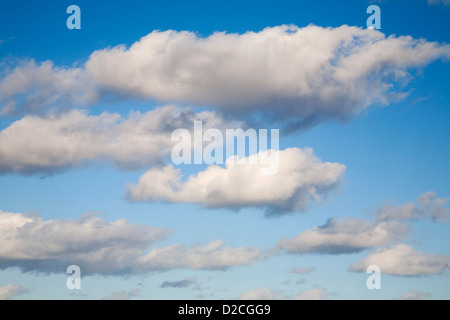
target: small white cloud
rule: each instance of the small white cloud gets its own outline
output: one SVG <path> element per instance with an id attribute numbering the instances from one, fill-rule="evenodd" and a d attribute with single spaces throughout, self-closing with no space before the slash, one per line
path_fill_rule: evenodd
<path id="1" fill-rule="evenodd" d="M 360 272 L 366 272 L 368 266 L 372 265 L 376 265 L 380 267 L 381 273 L 399 276 L 417 276 L 437 274 L 441 274 L 447 269 L 448 257 L 444 255 L 422 252 L 414 249 L 410 246 L 405 244 L 398 244 L 388 248 L 378 249 L 370 254 L 365 258 L 361 260 L 357 263 L 352 265 L 348 268 L 349 271 Z"/>
<path id="2" fill-rule="evenodd" d="M 290 271 L 290 272 L 301 275 L 305 274 L 310 273 L 316 270 L 316 267 L 304 267 L 302 268 L 294 266 Z"/>
<path id="3" fill-rule="evenodd" d="M 420 291 L 415 290 L 411 290 L 411 291 L 406 292 L 403 296 L 394 300 L 426 300 L 430 295 L 431 294 Z"/>
<path id="4" fill-rule="evenodd" d="M 326 289 L 322 288 L 316 288 L 308 290 L 302 292 L 295 296 L 294 300 L 324 300 L 328 298 L 329 294 Z"/>

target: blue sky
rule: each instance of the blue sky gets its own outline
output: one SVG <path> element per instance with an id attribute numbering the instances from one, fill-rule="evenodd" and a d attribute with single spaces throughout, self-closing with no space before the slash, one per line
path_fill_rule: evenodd
<path id="1" fill-rule="evenodd" d="M 135 1 L 78 1 L 1 2 L 0 6 L 0 213 L 3 248 L 0 252 L 0 298 L 27 299 L 102 299 L 107 297 L 141 299 L 228 299 L 239 298 L 392 299 L 404 297 L 449 299 L 449 222 L 450 172 L 448 162 L 450 155 L 450 62 L 450 6 L 444 2 L 433 4 L 425 0 L 347 1 Z M 170 144 L 170 132 L 179 123 L 191 127 L 198 117 L 219 128 L 251 127 L 256 116 L 262 116 L 258 128 L 280 129 L 280 157 L 288 167 L 281 167 L 277 178 L 261 179 L 250 172 L 233 185 L 233 171 L 214 172 L 206 165 L 179 165 L 180 189 L 167 191 L 164 179 L 172 179 L 169 154 L 164 151 Z M 367 290 L 365 267 L 370 260 L 381 266 L 381 290 Z M 81 265 L 82 290 L 67 290 L 65 268 L 70 264 Z M 372 3 L 381 6 L 381 31 L 366 30 L 366 8 Z M 81 7 L 81 30 L 66 29 L 66 8 L 73 3 Z M 311 120 L 313 125 L 289 125 L 292 120 Z M 402 257 L 392 265 L 387 262 L 391 256 Z M 192 185 L 186 179 L 191 174 L 198 178 Z M 143 193 L 140 198 L 129 192 L 133 188 Z M 154 47 L 162 53 L 152 61 Z M 308 158 L 306 148 L 313 148 L 313 158 Z M 293 272 L 296 268 L 310 268 L 308 272 Z M 84 213 L 96 214 L 90 218 L 79 218 Z M 268 40 L 276 46 L 259 46 Z M 382 218 L 380 212 L 390 212 L 389 218 Z M 195 85 L 183 81 L 187 74 Z M 214 32 L 227 32 L 214 39 Z M 264 215 L 271 208 L 276 216 Z M 252 30 L 254 38 L 244 36 Z"/>

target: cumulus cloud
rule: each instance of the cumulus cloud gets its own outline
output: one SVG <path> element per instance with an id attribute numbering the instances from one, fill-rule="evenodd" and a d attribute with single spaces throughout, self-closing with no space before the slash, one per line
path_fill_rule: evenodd
<path id="1" fill-rule="evenodd" d="M 304 267 L 302 268 L 294 266 L 290 271 L 290 272 L 301 275 L 307 274 L 312 272 L 316 270 L 316 267 Z"/>
<path id="2" fill-rule="evenodd" d="M 87 106 L 97 100 L 100 93 L 95 87 L 91 79 L 82 67 L 76 67 L 70 68 L 54 66 L 53 62 L 47 61 L 41 63 L 37 63 L 33 60 L 28 60 L 20 63 L 0 81 L 0 115 L 8 115 L 46 113 L 53 111 L 58 111 L 73 107 Z"/>
<path id="3" fill-rule="evenodd" d="M 430 295 L 431 294 L 420 291 L 415 290 L 411 290 L 407 292 L 403 295 L 403 296 L 394 300 L 426 300 Z"/>
<path id="4" fill-rule="evenodd" d="M 65 219 L 45 220 L 38 216 L 29 216 L 18 213 L 11 213 L 0 211 L 0 237 L 2 245 L 0 249 L 0 268 L 18 267 L 25 271 L 36 270 L 46 272 L 55 272 L 63 270 L 70 264 L 76 264 L 80 266 L 84 273 L 106 273 L 126 271 L 131 268 L 130 262 L 138 256 L 150 245 L 159 240 L 165 239 L 171 231 L 161 228 L 154 228 L 143 225 L 130 224 L 124 219 L 108 222 L 98 216 L 91 214 L 82 215 L 78 220 Z"/>
<path id="5" fill-rule="evenodd" d="M 129 291 L 121 290 L 123 291 L 113 292 L 112 294 L 108 296 L 103 298 L 102 300 L 129 300 L 138 295 L 139 295 L 140 291 L 140 289 L 133 289 Z"/>
<path id="6" fill-rule="evenodd" d="M 378 220 L 415 220 L 423 218 L 428 218 L 434 221 L 444 222 L 450 213 L 450 210 L 445 206 L 448 201 L 448 198 L 437 198 L 435 191 L 430 191 L 419 196 L 415 203 L 409 202 L 400 206 L 386 205 L 378 208 L 376 218 Z"/>
<path id="7" fill-rule="evenodd" d="M 256 289 L 248 290 L 240 294 L 239 299 L 242 300 L 275 300 L 277 296 L 277 294 L 271 290 L 267 288 L 258 288 Z"/>
<path id="8" fill-rule="evenodd" d="M 12 299 L 29 291 L 30 290 L 19 285 L 17 285 L 9 284 L 9 285 L 1 287 L 0 288 L 0 300 L 8 300 Z"/>
<path id="9" fill-rule="evenodd" d="M 154 31 L 127 48 L 122 45 L 93 52 L 84 66 L 68 68 L 53 66 L 51 62 L 40 63 L 26 62 L 7 74 L 0 83 L 0 102 L 2 112 L 7 114 L 23 110 L 30 113 L 40 108 L 46 110 L 48 105 L 63 105 L 67 102 L 85 104 L 106 96 L 116 95 L 165 102 L 185 102 L 203 107 L 207 105 L 231 115 L 249 118 L 256 113 L 264 116 L 265 121 L 277 121 L 294 130 L 313 125 L 328 119 L 346 119 L 373 104 L 387 104 L 391 101 L 406 96 L 400 87 L 413 77 L 412 70 L 426 66 L 437 59 L 450 57 L 450 46 L 405 36 L 386 36 L 379 31 L 347 26 L 328 28 L 311 25 L 301 28 L 291 25 L 272 26 L 261 31 L 236 34 L 217 32 L 205 38 L 189 31 Z"/>
<path id="10" fill-rule="evenodd" d="M 77 110 L 73 110 L 67 113 L 50 116 L 27 116 L 13 123 L 8 127 L 0 132 L 0 174 L 11 172 L 29 174 L 39 172 L 49 173 L 92 162 L 113 163 L 124 169 L 140 168 L 162 163 L 164 158 L 170 154 L 173 143 L 170 138 L 173 130 L 180 128 L 193 129 L 194 120 L 202 121 L 205 128 L 211 127 L 222 128 L 227 123 L 211 112 L 196 113 L 173 106 L 165 106 L 145 113 L 131 112 L 127 118 L 123 118 L 119 114 L 105 113 L 98 115 L 88 115 L 84 112 Z"/>
<path id="11" fill-rule="evenodd" d="M 223 242 L 219 239 L 206 245 L 199 245 L 188 247 L 180 244 L 172 245 L 167 247 L 154 249 L 145 255 L 137 258 L 135 270 L 139 272 L 147 270 L 163 270 L 181 268 L 209 270 L 224 270 L 237 265 L 242 266 L 248 265 L 257 259 L 261 257 L 261 249 L 257 248 L 239 247 L 225 247 Z"/>
<path id="12" fill-rule="evenodd" d="M 316 288 L 308 290 L 302 292 L 295 296 L 294 300 L 326 300 L 329 295 L 329 294 L 326 289 L 322 288 Z"/>
<path id="13" fill-rule="evenodd" d="M 263 208 L 267 215 L 283 212 L 306 211 L 312 202 L 321 200 L 337 188 L 343 176 L 345 166 L 338 163 L 323 162 L 314 155 L 312 149 L 291 148 L 286 150 L 272 151 L 271 156 L 279 160 L 278 171 L 275 175 L 262 175 L 261 170 L 267 165 L 257 160 L 263 158 L 262 154 L 270 151 L 264 151 L 240 160 L 240 162 L 227 161 L 224 167 L 213 165 L 196 175 L 191 175 L 186 182 L 181 182 L 180 170 L 170 165 L 163 168 L 153 168 L 141 176 L 137 185 L 129 185 L 127 195 L 131 201 L 144 201 L 153 202 L 159 200 L 176 203 L 194 203 L 213 208 L 231 208 L 256 207 Z"/>
<path id="14" fill-rule="evenodd" d="M 130 47 L 120 46 L 97 51 L 92 54 L 85 66 L 96 83 L 106 88 L 132 95 L 163 101 L 187 101 L 191 103 L 213 105 L 232 113 L 246 113 L 257 110 L 270 114 L 277 119 L 295 119 L 293 125 L 299 126 L 312 123 L 328 118 L 346 118 L 353 113 L 357 112 L 376 102 L 386 103 L 394 97 L 392 87 L 400 81 L 408 80 L 411 76 L 409 69 L 424 66 L 441 57 L 450 57 L 450 47 L 408 37 L 387 37 L 378 31 L 346 26 L 335 28 L 324 28 L 312 25 L 302 28 L 291 25 L 264 28 L 261 32 L 247 32 L 243 34 L 228 34 L 221 31 L 203 39 L 193 32 L 155 31 L 144 37 Z"/>
<path id="15" fill-rule="evenodd" d="M 164 281 L 160 286 L 160 288 L 185 288 L 190 286 L 196 283 L 197 281 L 197 279 L 193 278 L 189 278 L 185 279 L 177 281 Z"/>
<path id="16" fill-rule="evenodd" d="M 219 269 L 225 269 L 238 265 L 247 265 L 259 258 L 261 250 L 257 248 L 235 247 L 224 246 L 222 241 L 218 240 L 208 244 L 189 247 L 176 245 L 148 250 L 150 246 L 157 242 L 167 238 L 171 231 L 166 229 L 137 224 L 130 224 L 124 219 L 108 222 L 93 214 L 82 215 L 79 220 L 65 219 L 44 220 L 40 217 L 0 211 L 0 241 L 2 245 L 0 249 L 0 268 L 17 267 L 24 271 L 59 272 L 66 269 L 68 265 L 73 264 L 79 265 L 84 274 L 118 274 L 141 273 L 179 268 L 206 269 L 210 270 Z"/>
<path id="17" fill-rule="evenodd" d="M 348 269 L 349 271 L 360 272 L 366 272 L 368 266 L 372 265 L 376 265 L 380 267 L 382 273 L 399 276 L 418 276 L 436 274 L 442 274 L 447 268 L 448 257 L 444 255 L 423 252 L 413 249 L 411 246 L 401 243 L 388 248 L 379 249 L 371 253 L 357 263 L 352 265 Z"/>
<path id="18" fill-rule="evenodd" d="M 305 231 L 294 237 L 289 239 L 284 238 L 278 242 L 278 248 L 286 251 L 290 253 L 300 253 L 341 254 L 359 252 L 365 249 L 386 244 L 394 240 L 402 238 L 409 230 L 408 226 L 403 223 L 393 221 L 379 222 L 373 222 L 356 218 L 347 218 L 340 220 L 331 217 L 324 225 Z"/>

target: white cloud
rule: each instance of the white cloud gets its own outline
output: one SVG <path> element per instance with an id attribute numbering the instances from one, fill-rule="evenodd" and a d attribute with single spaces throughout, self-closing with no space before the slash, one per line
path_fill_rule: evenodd
<path id="1" fill-rule="evenodd" d="M 242 300 L 275 300 L 277 296 L 277 294 L 271 290 L 267 288 L 258 288 L 256 289 L 248 290 L 240 294 L 239 299 Z"/>
<path id="2" fill-rule="evenodd" d="M 138 112 L 131 112 L 126 119 L 117 114 L 105 113 L 98 115 L 88 115 L 84 112 L 73 110 L 67 113 L 44 117 L 32 116 L 27 116 L 13 123 L 8 127 L 0 132 L 0 173 L 14 172 L 23 173 L 51 172 L 85 164 L 91 162 L 114 163 L 120 167 L 127 169 L 159 164 L 170 154 L 173 143 L 170 139 L 173 131 L 178 128 L 193 130 L 193 124 L 195 120 L 203 121 L 205 129 L 212 126 L 222 128 L 227 123 L 210 112 L 197 113 L 172 106 L 165 106 L 142 114 Z"/>
<path id="3" fill-rule="evenodd" d="M 393 98 L 391 94 L 393 84 L 410 78 L 410 68 L 421 67 L 440 57 L 450 57 L 450 47 L 408 37 L 386 37 L 378 31 L 346 26 L 335 28 L 324 28 L 311 25 L 303 28 L 284 25 L 258 31 L 239 34 L 216 33 L 204 39 L 191 32 L 155 31 L 144 37 L 130 47 L 120 46 L 93 52 L 85 67 L 97 84 L 115 91 L 162 101 L 186 101 L 193 103 L 213 105 L 232 113 L 246 113 L 257 110 L 266 112 L 284 120 L 299 119 L 308 122 L 320 121 L 324 118 L 345 118 L 376 102 L 386 103 Z"/>
<path id="4" fill-rule="evenodd" d="M 330 218 L 326 224 L 315 228 L 311 230 L 304 231 L 298 235 L 290 239 L 282 238 L 277 247 L 290 253 L 310 253 L 333 254 L 338 254 L 358 252 L 371 247 L 383 245 L 395 240 L 402 238 L 409 230 L 408 226 L 402 223 L 393 221 L 373 222 L 356 218 L 347 218 L 340 220 Z"/>
<path id="5" fill-rule="evenodd" d="M 322 288 L 315 288 L 313 289 L 307 290 L 302 292 L 295 296 L 294 300 L 326 300 L 329 295 L 326 289 Z"/>
<path id="6" fill-rule="evenodd" d="M 154 228 L 143 225 L 130 224 L 124 219 L 108 222 L 93 214 L 82 215 L 79 220 L 63 219 L 45 220 L 37 216 L 29 216 L 18 213 L 9 213 L 0 211 L 0 241 L 2 245 L 0 249 L 0 267 L 3 268 L 16 266 L 24 270 L 36 270 L 46 272 L 51 272 L 63 270 L 70 264 L 78 264 L 82 269 L 84 274 L 89 273 L 105 273 L 127 271 L 131 268 L 130 263 L 146 249 L 150 244 L 166 238 L 170 231 L 162 228 Z"/>
<path id="7" fill-rule="evenodd" d="M 304 267 L 302 268 L 294 266 L 290 271 L 290 272 L 301 275 L 305 274 L 310 273 L 316 270 L 316 267 Z"/>
<path id="8" fill-rule="evenodd" d="M 29 291 L 29 289 L 27 289 L 19 285 L 15 285 L 9 284 L 9 285 L 1 287 L 0 288 L 0 300 L 8 300 L 12 299 L 17 296 L 21 295 Z"/>
<path id="9" fill-rule="evenodd" d="M 180 170 L 170 165 L 163 168 L 153 168 L 141 176 L 137 185 L 129 185 L 127 197 L 132 201 L 147 201 L 152 202 L 160 199 L 164 201 L 178 203 L 196 203 L 208 207 L 217 208 L 221 207 L 230 208 L 257 207 L 265 208 L 266 214 L 297 211 L 306 211 L 313 201 L 320 201 L 328 194 L 336 189 L 342 179 L 345 168 L 343 164 L 323 162 L 314 155 L 312 149 L 305 149 L 292 148 L 284 150 L 276 151 L 270 156 L 278 157 L 279 169 L 275 175 L 261 175 L 261 169 L 266 165 L 256 160 L 252 165 L 252 158 L 259 155 L 254 155 L 240 160 L 244 163 L 237 163 L 227 162 L 224 168 L 213 164 L 205 170 L 188 178 L 186 182 L 181 182 Z"/>
<path id="10" fill-rule="evenodd" d="M 181 268 L 209 270 L 223 270 L 237 265 L 242 266 L 249 265 L 261 256 L 261 249 L 257 248 L 239 247 L 227 247 L 223 246 L 223 242 L 219 239 L 206 245 L 199 245 L 191 247 L 187 247 L 179 244 L 173 245 L 167 247 L 154 249 L 145 255 L 138 257 L 134 270 L 137 272 L 152 270 L 163 270 Z"/>
<path id="11" fill-rule="evenodd" d="M 33 113 L 47 113 L 51 111 L 59 110 L 72 107 L 86 106 L 98 99 L 99 93 L 92 81 L 83 68 L 78 67 L 68 68 L 54 66 L 52 61 L 46 61 L 40 64 L 36 64 L 35 60 L 23 61 L 1 80 L 0 85 L 0 115 L 10 114 Z"/>
<path id="12" fill-rule="evenodd" d="M 413 38 L 409 36 L 386 36 L 378 31 L 346 26 L 335 28 L 325 28 L 311 25 L 303 28 L 283 25 L 241 34 L 215 33 L 207 37 L 201 37 L 190 31 L 154 31 L 127 48 L 123 45 L 93 52 L 84 66 L 69 68 L 54 66 L 49 61 L 38 65 L 32 61 L 24 63 L 5 76 L 0 83 L 0 101 L 2 113 L 49 111 L 51 105 L 60 106 L 92 103 L 102 96 L 136 97 L 165 102 L 185 102 L 203 107 L 206 105 L 240 117 L 253 115 L 255 111 L 265 116 L 260 119 L 279 121 L 294 129 L 310 126 L 327 119 L 346 119 L 375 103 L 387 104 L 406 95 L 398 89 L 414 76 L 410 73 L 415 69 L 424 67 L 437 59 L 450 57 L 450 46 Z"/>
<path id="13" fill-rule="evenodd" d="M 398 206 L 386 205 L 377 209 L 377 220 L 413 220 L 423 218 L 429 218 L 434 221 L 445 221 L 450 212 L 450 210 L 444 206 L 448 202 L 448 198 L 437 198 L 435 191 L 429 191 L 420 196 L 415 203 L 411 202 Z"/>
<path id="14" fill-rule="evenodd" d="M 431 294 L 420 291 L 415 290 L 411 290 L 407 292 L 403 295 L 403 296 L 394 300 L 426 300 L 430 295 Z"/>
<path id="15" fill-rule="evenodd" d="M 216 270 L 221 270 L 240 265 L 248 265 L 260 257 L 261 252 L 260 248 L 234 247 L 224 246 L 223 242 L 218 240 L 205 245 L 199 245 L 188 247 L 177 244 L 165 247 L 148 250 L 155 242 L 165 239 L 171 232 L 166 229 L 137 224 L 130 224 L 124 219 L 108 222 L 92 214 L 85 214 L 78 220 L 67 219 L 45 220 L 37 216 L 29 216 L 18 213 L 9 213 L 0 211 L 0 268 L 17 267 L 24 271 L 59 272 L 66 269 L 68 265 L 73 264 L 79 265 L 84 275 L 96 273 L 106 274 L 144 273 L 152 271 L 162 271 L 175 268 L 182 268 Z"/>
<path id="16" fill-rule="evenodd" d="M 368 266 L 372 265 L 376 265 L 380 267 L 381 273 L 399 276 L 418 276 L 436 274 L 442 274 L 447 268 L 448 257 L 444 255 L 422 252 L 414 249 L 410 246 L 405 244 L 398 244 L 391 247 L 377 250 L 371 253 L 365 258 L 361 260 L 357 263 L 352 265 L 348 268 L 349 271 L 362 272 L 366 272 Z"/>

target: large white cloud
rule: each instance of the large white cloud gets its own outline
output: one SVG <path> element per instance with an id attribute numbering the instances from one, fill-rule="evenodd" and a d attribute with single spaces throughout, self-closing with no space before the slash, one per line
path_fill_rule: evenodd
<path id="1" fill-rule="evenodd" d="M 349 271 L 362 272 L 366 272 L 368 266 L 372 265 L 376 265 L 380 267 L 381 273 L 399 276 L 418 276 L 436 274 L 441 274 L 447 269 L 448 257 L 444 255 L 424 252 L 415 250 L 409 245 L 401 243 L 388 248 L 379 249 L 371 253 L 357 263 L 351 265 L 348 269 Z"/>
<path id="2" fill-rule="evenodd" d="M 202 37 L 192 32 L 182 31 L 154 31 L 127 48 L 123 45 L 93 52 L 84 66 L 68 68 L 53 66 L 50 61 L 39 64 L 28 62 L 5 75 L 0 83 L 0 109 L 5 113 L 43 111 L 53 109 L 48 105 L 88 104 L 102 96 L 110 98 L 114 95 L 168 102 L 186 102 L 197 105 L 218 108 L 229 114 L 252 115 L 254 111 L 262 112 L 265 120 L 279 120 L 294 129 L 315 124 L 325 119 L 345 119 L 375 103 L 386 104 L 405 95 L 397 88 L 413 77 L 412 69 L 424 67 L 437 59 L 450 56 L 450 46 L 405 36 L 386 36 L 379 31 L 347 26 L 327 28 L 312 25 L 301 28 L 294 26 L 283 25 L 243 34 L 215 33 L 207 37 Z"/>
<path id="3" fill-rule="evenodd" d="M 278 243 L 277 247 L 290 253 L 310 253 L 333 254 L 338 254 L 358 252 L 371 247 L 384 245 L 394 240 L 400 239 L 407 233 L 409 229 L 407 225 L 402 223 L 393 221 L 383 222 L 373 222 L 356 218 L 347 218 L 340 220 L 330 218 L 326 224 L 313 229 L 301 232 L 299 235 L 289 239 L 284 238 Z"/>
<path id="4" fill-rule="evenodd" d="M 409 69 L 424 66 L 437 58 L 450 56 L 450 47 L 408 37 L 386 37 L 378 31 L 346 26 L 335 28 L 324 28 L 312 25 L 302 28 L 294 26 L 283 25 L 275 27 L 269 27 L 259 32 L 249 32 L 241 34 L 216 33 L 204 39 L 191 32 L 154 31 L 129 47 L 119 46 L 94 52 L 85 67 L 98 84 L 107 88 L 133 95 L 164 101 L 188 101 L 192 103 L 215 105 L 229 111 L 238 113 L 256 110 L 263 110 L 277 118 L 289 119 L 296 118 L 305 121 L 317 121 L 323 118 L 343 118 L 376 102 L 386 103 L 390 98 L 392 84 L 410 77 Z"/>
<path id="5" fill-rule="evenodd" d="M 313 201 L 319 201 L 329 193 L 336 189 L 342 179 L 345 168 L 344 164 L 323 162 L 314 155 L 312 149 L 291 148 L 286 150 L 272 151 L 271 155 L 272 159 L 278 159 L 278 172 L 272 175 L 261 174 L 261 170 L 268 165 L 259 160 L 264 152 L 241 159 L 239 164 L 227 160 L 225 167 L 213 165 L 196 175 L 192 175 L 184 182 L 180 181 L 181 177 L 180 170 L 170 165 L 163 168 L 153 168 L 141 176 L 137 185 L 130 185 L 128 191 L 128 198 L 132 201 L 156 201 L 160 199 L 164 201 L 178 203 L 194 203 L 213 208 L 225 207 L 230 208 L 257 207 L 264 208 L 267 214 L 297 211 L 306 211 Z"/>
<path id="6" fill-rule="evenodd" d="M 206 111 L 198 113 L 172 106 L 165 106 L 145 113 L 135 112 L 130 112 L 128 119 L 116 114 L 106 112 L 99 115 L 89 115 L 85 112 L 74 110 L 62 114 L 46 116 L 35 116 L 29 115 L 13 123 L 8 127 L 0 132 L 0 173 L 15 172 L 22 173 L 51 172 L 85 164 L 93 161 L 105 163 L 114 163 L 122 168 L 133 168 L 160 164 L 170 154 L 173 143 L 170 138 L 174 129 L 185 128 L 191 131 L 195 120 L 202 121 L 205 128 L 223 128 L 226 122 L 211 112 Z"/>
<path id="7" fill-rule="evenodd" d="M 260 257 L 261 250 L 257 248 L 235 247 L 224 246 L 223 242 L 218 240 L 205 245 L 199 245 L 188 247 L 181 245 L 173 245 L 166 247 L 149 249 L 155 242 L 165 239 L 171 232 L 170 230 L 137 224 L 130 224 L 124 219 L 109 222 L 93 214 L 85 214 L 77 220 L 65 219 L 45 220 L 40 217 L 0 211 L 0 268 L 17 267 L 25 271 L 56 272 L 64 272 L 69 264 L 79 264 L 83 274 L 90 274 L 97 273 L 104 274 L 143 273 L 153 271 L 161 271 L 176 268 L 206 269 L 210 270 L 219 269 L 223 270 L 238 265 L 247 265 Z"/>

